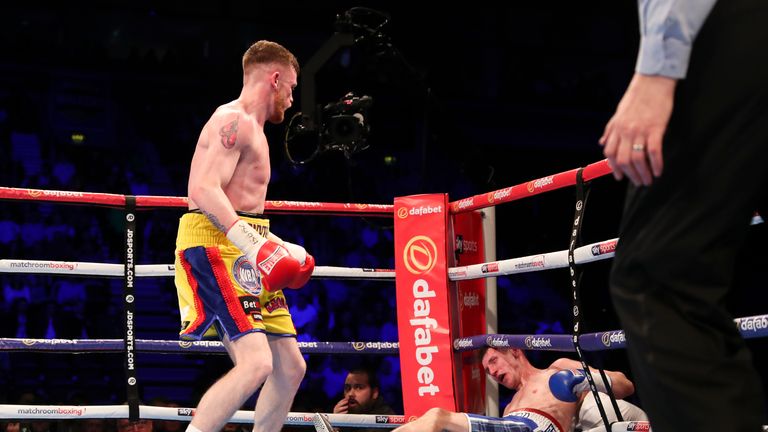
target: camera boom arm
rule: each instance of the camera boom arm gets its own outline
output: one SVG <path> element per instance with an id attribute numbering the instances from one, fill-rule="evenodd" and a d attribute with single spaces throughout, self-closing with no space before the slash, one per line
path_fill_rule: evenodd
<path id="1" fill-rule="evenodd" d="M 304 126 L 310 130 L 316 130 L 319 123 L 319 105 L 316 104 L 315 97 L 315 75 L 317 72 L 339 48 L 352 45 L 354 41 L 354 37 L 351 33 L 343 32 L 338 32 L 333 34 L 317 52 L 308 60 L 301 76 L 301 111 L 304 118 Z"/>

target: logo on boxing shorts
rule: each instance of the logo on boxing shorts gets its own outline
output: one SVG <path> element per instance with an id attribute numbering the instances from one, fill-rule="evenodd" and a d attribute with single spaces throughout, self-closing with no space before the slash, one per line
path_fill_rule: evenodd
<path id="1" fill-rule="evenodd" d="M 248 296 L 243 296 L 238 298 L 239 299 L 245 313 L 250 316 L 255 320 L 260 321 L 262 320 L 261 307 L 258 297 Z"/>
<path id="2" fill-rule="evenodd" d="M 243 255 L 234 262 L 232 269 L 232 275 L 239 285 L 248 292 L 257 296 L 261 294 L 262 288 L 261 274 L 253 268 L 252 264 Z"/>
<path id="3" fill-rule="evenodd" d="M 403 258 L 406 269 L 411 273 L 417 275 L 427 273 L 432 270 L 436 264 L 438 253 L 437 247 L 433 240 L 426 236 L 422 235 L 417 235 L 410 239 L 405 246 L 404 251 Z"/>
<path id="4" fill-rule="evenodd" d="M 268 301 L 264 306 L 265 309 L 270 313 L 271 313 L 278 309 L 288 309 L 286 301 L 284 297 L 278 296 Z"/>

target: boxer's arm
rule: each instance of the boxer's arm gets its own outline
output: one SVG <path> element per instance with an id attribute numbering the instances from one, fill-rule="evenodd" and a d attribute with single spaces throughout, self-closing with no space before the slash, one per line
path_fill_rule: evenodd
<path id="1" fill-rule="evenodd" d="M 604 370 L 609 379 L 614 396 L 618 399 L 623 399 L 633 394 L 635 390 L 634 385 L 631 380 L 630 381 L 623 372 Z M 576 360 L 561 358 L 552 363 L 551 368 L 562 369 L 569 369 L 573 370 L 582 369 L 582 364 Z M 590 367 L 590 371 L 593 375 L 593 377 L 599 377 L 599 371 Z"/>
<path id="2" fill-rule="evenodd" d="M 225 233 L 239 219 L 229 199 L 225 194 L 224 189 L 231 179 L 237 166 L 242 149 L 242 143 L 247 141 L 241 136 L 246 132 L 239 127 L 239 114 L 220 115 L 212 121 L 202 133 L 206 135 L 203 140 L 208 148 L 199 148 L 191 168 L 188 187 L 189 197 L 207 217 L 211 220 L 212 224 Z"/>

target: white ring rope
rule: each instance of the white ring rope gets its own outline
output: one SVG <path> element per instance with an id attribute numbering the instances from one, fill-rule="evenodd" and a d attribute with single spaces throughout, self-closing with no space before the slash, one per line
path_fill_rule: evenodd
<path id="1" fill-rule="evenodd" d="M 97 418 L 124 419 L 129 417 L 129 405 L 102 405 L 90 406 L 20 405 L 0 404 L 0 419 L 57 419 L 76 420 Z M 400 415 L 330 414 L 326 414 L 334 426 L 345 427 L 393 428 L 405 422 L 404 416 Z M 160 420 L 190 421 L 194 415 L 195 410 L 191 408 L 175 408 L 139 405 L 139 417 L 143 419 Z M 294 412 L 289 412 L 286 418 L 285 425 L 302 426 L 312 426 L 314 413 Z M 227 422 L 253 424 L 253 411 L 239 410 Z"/>
<path id="2" fill-rule="evenodd" d="M 453 281 L 467 280 L 568 267 L 568 250 L 559 251 L 465 266 L 448 268 L 449 279 Z M 24 273 L 119 277 L 124 277 L 124 264 L 38 260 L 0 259 L 0 273 Z M 373 279 L 394 280 L 396 271 L 390 269 L 356 268 L 326 266 L 317 266 L 311 276 L 318 278 Z M 611 239 L 586 245 L 574 250 L 575 264 L 581 264 L 612 258 L 615 254 L 615 250 L 618 238 Z M 174 276 L 175 266 L 171 264 L 135 265 L 136 277 L 153 277 Z M 751 225 L 756 225 L 764 222 L 761 216 L 757 215 L 751 219 Z"/>
<path id="3" fill-rule="evenodd" d="M 486 277 L 567 267 L 567 250 L 466 266 L 452 267 L 448 270 L 450 280 L 466 280 Z M 0 259 L 0 273 L 34 273 L 120 277 L 124 277 L 124 264 L 112 264 L 81 262 Z M 395 279 L 395 270 L 317 266 L 313 273 L 312 277 L 328 277 L 370 279 Z M 575 250 L 576 263 L 581 264 L 613 257 L 617 238 L 580 247 Z M 153 264 L 151 265 L 136 265 L 136 277 L 174 276 L 174 264 Z"/>
<path id="4" fill-rule="evenodd" d="M 522 273 L 568 267 L 568 250 L 552 252 L 534 255 L 466 266 L 449 268 L 449 279 L 454 280 L 467 280 L 504 275 Z M 582 264 L 610 258 L 615 255 L 615 249 L 618 239 L 613 239 L 587 245 L 574 249 L 575 264 Z"/>
<path id="5" fill-rule="evenodd" d="M 124 265 L 103 263 L 55 261 L 47 260 L 28 260 L 0 259 L 0 273 L 25 273 L 94 276 L 124 277 Z M 374 279 L 395 279 L 395 270 L 366 268 L 355 268 L 324 266 L 316 266 L 313 272 L 312 277 L 329 278 Z M 152 264 L 150 265 L 136 265 L 136 277 L 174 276 L 175 265 L 171 264 Z"/>
<path id="6" fill-rule="evenodd" d="M 21 338 L 0 338 L 0 351 L 24 351 L 85 353 L 90 352 L 125 352 L 125 339 L 43 339 Z M 327 354 L 361 353 L 378 354 L 399 354 L 399 342 L 375 341 L 327 342 L 319 341 L 299 341 L 298 346 L 302 353 Z M 136 352 L 185 353 L 227 354 L 221 341 L 210 340 L 196 341 L 133 339 Z"/>
<path id="7" fill-rule="evenodd" d="M 568 250 L 553 252 L 465 266 L 449 268 L 449 279 L 453 281 L 474 279 L 529 272 L 568 267 Z M 575 264 L 584 264 L 614 257 L 618 238 L 611 239 L 586 245 L 574 249 L 574 256 Z M 753 216 L 751 225 L 763 224 L 763 219 L 759 216 Z"/>

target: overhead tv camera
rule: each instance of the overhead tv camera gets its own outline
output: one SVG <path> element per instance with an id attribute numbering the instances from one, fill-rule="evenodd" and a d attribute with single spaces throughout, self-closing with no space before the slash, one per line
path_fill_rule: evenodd
<path id="1" fill-rule="evenodd" d="M 371 39 L 370 35 L 378 35 L 382 26 L 388 22 L 388 16 L 366 8 L 353 8 L 337 17 L 337 31 L 304 66 L 301 77 L 301 112 L 296 113 L 290 120 L 286 132 L 284 146 L 289 161 L 295 164 L 305 164 L 320 154 L 330 150 L 341 151 L 348 160 L 353 155 L 368 148 L 367 139 L 371 129 L 367 117 L 373 99 L 368 95 L 358 96 L 350 91 L 338 101 L 327 104 L 321 108 L 315 101 L 315 75 L 322 65 L 340 48 Z M 374 26 L 368 23 L 373 17 L 383 21 Z"/>

